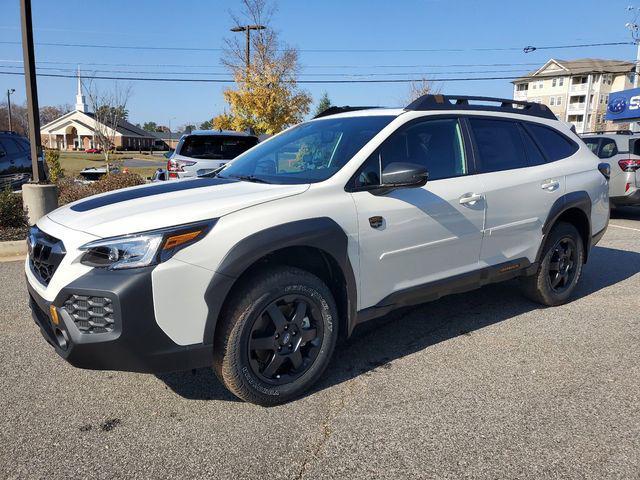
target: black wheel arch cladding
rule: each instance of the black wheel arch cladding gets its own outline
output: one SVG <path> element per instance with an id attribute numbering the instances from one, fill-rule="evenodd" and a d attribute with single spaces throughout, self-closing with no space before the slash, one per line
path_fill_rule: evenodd
<path id="1" fill-rule="evenodd" d="M 553 227 L 562 216 L 562 215 L 571 210 L 577 210 L 583 213 L 587 223 L 587 235 L 582 239 L 584 243 L 584 262 L 586 263 L 591 244 L 592 229 L 591 220 L 591 210 L 592 204 L 591 199 L 586 191 L 574 191 L 561 196 L 553 203 L 548 216 L 542 228 L 543 237 L 537 253 L 536 262 L 540 261 L 548 235 Z M 575 226 L 580 234 L 584 234 L 579 226 Z"/>
<path id="2" fill-rule="evenodd" d="M 355 324 L 357 301 L 356 281 L 348 255 L 348 237 L 342 228 L 333 220 L 327 217 L 318 217 L 285 223 L 256 232 L 237 243 L 227 254 L 214 274 L 204 295 L 208 310 L 204 334 L 204 343 L 213 344 L 217 322 L 225 301 L 239 277 L 260 260 L 271 253 L 290 247 L 309 247 L 317 249 L 330 256 L 341 270 L 347 292 L 346 318 L 347 334 L 350 334 Z"/>

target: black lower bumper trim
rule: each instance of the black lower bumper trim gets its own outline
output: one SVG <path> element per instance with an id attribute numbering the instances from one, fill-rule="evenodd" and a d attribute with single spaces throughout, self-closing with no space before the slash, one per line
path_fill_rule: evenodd
<path id="1" fill-rule="evenodd" d="M 637 189 L 636 191 L 629 195 L 613 197 L 610 197 L 610 202 L 617 206 L 627 206 L 640 205 L 640 189 Z"/>
<path id="2" fill-rule="evenodd" d="M 62 289 L 52 303 L 44 299 L 27 282 L 33 316 L 47 342 L 53 346 L 59 355 L 78 368 L 156 373 L 186 370 L 213 365 L 213 345 L 201 344 L 182 346 L 175 343 L 161 330 L 155 320 L 150 268 L 124 272 L 94 269 Z M 107 297 L 111 299 L 114 310 L 115 324 L 113 331 L 101 333 L 83 333 L 77 328 L 69 314 L 62 307 L 71 294 Z M 51 303 L 58 308 L 59 324 L 55 325 L 50 321 L 49 310 Z"/>

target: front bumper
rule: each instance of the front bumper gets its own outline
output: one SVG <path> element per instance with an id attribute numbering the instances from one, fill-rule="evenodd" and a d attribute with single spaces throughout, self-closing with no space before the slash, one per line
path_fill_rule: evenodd
<path id="1" fill-rule="evenodd" d="M 59 355 L 78 368 L 156 373 L 185 370 L 213 365 L 213 345 L 201 344 L 182 346 L 175 343 L 160 329 L 155 320 L 151 279 L 152 267 L 132 270 L 112 271 L 94 269 L 64 287 L 51 303 L 41 297 L 27 281 L 33 318 L 47 342 L 53 346 Z M 110 299 L 110 307 L 113 311 L 113 324 L 109 331 L 98 333 L 83 333 L 64 306 L 65 302 L 72 294 Z M 51 305 L 57 308 L 59 324 L 55 325 L 49 315 Z"/>

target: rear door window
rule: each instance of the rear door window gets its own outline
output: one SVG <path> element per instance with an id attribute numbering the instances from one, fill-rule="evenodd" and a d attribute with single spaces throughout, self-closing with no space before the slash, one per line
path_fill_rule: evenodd
<path id="1" fill-rule="evenodd" d="M 598 149 L 600 141 L 600 139 L 598 138 L 586 138 L 585 137 L 584 142 L 591 151 L 596 155 L 598 155 Z"/>
<path id="2" fill-rule="evenodd" d="M 548 127 L 527 122 L 526 126 L 543 150 L 549 161 L 556 161 L 571 156 L 578 150 L 578 146 L 563 135 Z"/>
<path id="3" fill-rule="evenodd" d="M 524 147 L 528 162 L 530 166 L 542 165 L 542 164 L 546 163 L 546 159 L 529 134 L 525 129 L 521 127 L 520 129 L 523 139 Z"/>
<path id="4" fill-rule="evenodd" d="M 479 170 L 483 173 L 520 168 L 528 166 L 523 143 L 518 124 L 514 121 L 477 118 L 469 118 L 479 158 Z"/>
<path id="5" fill-rule="evenodd" d="M 191 135 L 184 138 L 178 149 L 178 154 L 184 156 L 200 159 L 224 159 L 229 160 L 234 158 L 257 144 L 257 138 L 251 137 L 224 135 Z"/>
<path id="6" fill-rule="evenodd" d="M 640 139 L 630 139 L 629 142 L 629 152 L 634 155 L 640 156 Z"/>

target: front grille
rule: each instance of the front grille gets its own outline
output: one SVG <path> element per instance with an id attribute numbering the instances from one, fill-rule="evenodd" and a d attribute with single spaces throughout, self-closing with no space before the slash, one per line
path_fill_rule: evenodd
<path id="1" fill-rule="evenodd" d="M 66 253 L 63 243 L 58 239 L 49 235 L 42 231 L 37 227 L 31 227 L 27 241 L 28 245 L 29 262 L 32 271 L 39 281 L 45 285 L 48 285 L 56 270 Z"/>
<path id="2" fill-rule="evenodd" d="M 111 299 L 105 297 L 77 295 L 73 294 L 65 302 L 63 307 L 70 315 L 78 329 L 83 333 L 102 333 L 114 331 L 114 316 L 113 307 Z"/>

